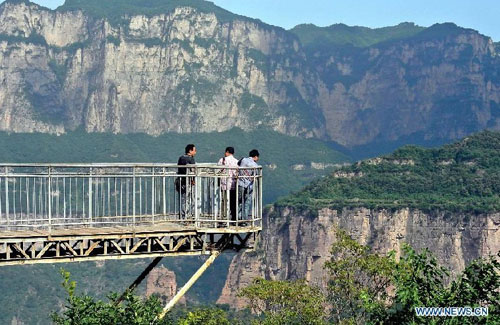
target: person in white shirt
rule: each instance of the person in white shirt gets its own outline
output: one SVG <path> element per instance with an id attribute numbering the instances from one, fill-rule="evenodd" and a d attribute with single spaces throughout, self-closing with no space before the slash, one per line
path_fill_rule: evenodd
<path id="1" fill-rule="evenodd" d="M 222 216 L 229 216 L 228 211 L 228 207 L 231 216 L 231 220 L 236 220 L 236 206 L 237 202 L 236 193 L 236 187 L 237 183 L 236 178 L 238 171 L 238 160 L 234 156 L 234 147 L 226 147 L 224 156 L 218 161 L 217 165 L 222 166 L 229 167 L 221 171 L 224 174 L 229 176 L 221 178 L 222 206 Z"/>
<path id="2" fill-rule="evenodd" d="M 240 207 L 241 215 L 241 219 L 247 219 L 250 215 L 250 208 L 252 205 L 252 197 L 254 178 L 250 176 L 255 175 L 255 171 L 251 169 L 241 169 L 239 173 L 238 186 L 238 192 Z M 239 163 L 239 168 L 250 167 L 260 167 L 257 163 L 260 155 L 258 150 L 254 149 L 249 152 L 249 157 L 241 159 Z"/>

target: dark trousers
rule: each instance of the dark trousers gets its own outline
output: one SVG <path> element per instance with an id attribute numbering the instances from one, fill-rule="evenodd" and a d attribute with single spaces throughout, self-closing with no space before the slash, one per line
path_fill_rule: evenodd
<path id="1" fill-rule="evenodd" d="M 230 195 L 230 208 L 231 220 L 235 221 L 236 219 L 237 200 L 236 194 L 236 190 L 231 190 L 229 191 Z"/>
<path id="2" fill-rule="evenodd" d="M 228 190 L 230 191 L 223 190 L 222 193 L 222 215 L 225 216 L 228 209 L 231 217 L 231 220 L 235 221 L 236 219 L 237 205 L 237 201 L 236 190 Z"/>

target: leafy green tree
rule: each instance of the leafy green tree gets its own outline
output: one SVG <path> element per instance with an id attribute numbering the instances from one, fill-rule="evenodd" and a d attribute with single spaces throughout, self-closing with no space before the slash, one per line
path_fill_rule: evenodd
<path id="1" fill-rule="evenodd" d="M 324 264 L 330 275 L 328 287 L 328 299 L 331 306 L 331 319 L 337 323 L 365 323 L 375 319 L 380 319 L 385 313 L 387 302 L 389 298 L 387 289 L 391 282 L 392 273 L 395 266 L 394 255 L 382 256 L 372 252 L 370 247 L 362 245 L 351 238 L 345 231 L 338 229 L 336 233 L 336 240 L 331 249 L 332 258 Z"/>
<path id="2" fill-rule="evenodd" d="M 500 324 L 500 261 L 491 255 L 488 259 L 479 259 L 472 262 L 454 282 L 450 285 L 445 305 L 450 306 L 488 307 L 488 317 L 472 317 L 450 318 L 446 324 Z M 500 258 L 500 251 L 496 256 Z"/>
<path id="3" fill-rule="evenodd" d="M 403 245 L 403 251 L 399 262 L 395 261 L 393 251 L 386 257 L 371 252 L 370 248 L 357 243 L 343 231 L 339 230 L 336 235 L 338 240 L 332 245 L 332 258 L 325 265 L 330 274 L 328 293 L 332 320 L 336 323 L 357 324 L 500 324 L 500 263 L 497 257 L 491 256 L 487 259 L 479 259 L 471 263 L 450 285 L 446 285 L 448 271 L 438 264 L 437 260 L 427 248 L 418 253 L 408 245 Z M 415 307 L 488 307 L 489 317 L 416 317 Z"/>
<path id="4" fill-rule="evenodd" d="M 178 319 L 177 324 L 180 325 L 225 325 L 234 324 L 234 322 L 230 322 L 226 313 L 226 312 L 218 308 L 199 308 L 189 312 L 185 316 Z"/>
<path id="5" fill-rule="evenodd" d="M 388 317 L 380 320 L 387 323 L 414 324 L 500 324 L 500 312 L 499 308 L 500 302 L 500 264 L 496 257 L 492 256 L 487 259 L 479 259 L 472 262 L 449 286 L 445 286 L 445 279 L 448 273 L 444 268 L 438 265 L 435 257 L 426 249 L 419 253 L 410 247 L 405 245 L 403 255 L 399 263 L 397 263 L 393 274 L 393 281 L 395 288 L 395 293 L 392 304 L 388 310 Z M 489 317 L 416 317 L 415 307 L 489 307 Z"/>
<path id="6" fill-rule="evenodd" d="M 121 304 L 117 304 L 118 294 L 110 294 L 108 302 L 97 300 L 87 295 L 80 296 L 75 294 L 76 282 L 70 280 L 70 273 L 62 270 L 61 271 L 64 280 L 63 286 L 68 294 L 67 304 L 66 309 L 60 314 L 54 312 L 51 316 L 54 323 L 60 325 L 89 325 L 93 324 L 108 325 L 125 324 L 129 325 L 164 324 L 171 324 L 171 320 L 166 318 L 160 321 L 155 318 L 161 312 L 162 308 L 160 300 L 154 296 L 144 300 L 131 294 L 127 294 Z"/>
<path id="7" fill-rule="evenodd" d="M 437 260 L 427 248 L 418 253 L 408 245 L 403 245 L 403 253 L 399 262 L 395 266 L 393 274 L 393 283 L 395 287 L 395 294 L 392 305 L 389 309 L 389 321 L 398 323 L 413 324 L 427 323 L 430 319 L 416 316 L 415 307 L 437 307 L 442 306 L 446 299 L 447 293 L 444 283 L 445 278 L 448 274 L 446 269 L 438 265 Z"/>
<path id="8" fill-rule="evenodd" d="M 293 281 L 274 281 L 257 278 L 252 284 L 241 291 L 240 296 L 247 298 L 249 301 L 249 307 L 255 312 L 263 316 L 261 320 L 253 321 L 257 324 L 275 325 L 286 324 L 324 324 L 326 320 L 325 303 L 325 297 L 318 288 L 309 286 L 306 282 L 301 280 Z"/>

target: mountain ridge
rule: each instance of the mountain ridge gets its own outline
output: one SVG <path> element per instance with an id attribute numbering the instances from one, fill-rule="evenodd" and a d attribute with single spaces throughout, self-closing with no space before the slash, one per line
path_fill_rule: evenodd
<path id="1" fill-rule="evenodd" d="M 225 131 L 235 126 L 251 131 L 260 126 L 293 136 L 312 137 L 336 142 L 347 147 L 398 141 L 422 133 L 431 142 L 446 142 L 483 129 L 500 129 L 500 59 L 496 53 L 497 45 L 489 38 L 451 24 L 436 25 L 422 30 L 410 23 L 383 30 L 391 35 L 398 27 L 411 32 L 409 37 L 384 36 L 369 46 L 304 47 L 294 33 L 255 20 L 241 19 L 231 14 L 229 23 L 216 17 L 208 3 L 196 0 L 182 0 L 181 4 L 207 5 L 202 11 L 168 2 L 168 13 L 158 13 L 150 8 L 142 9 L 147 15 L 121 15 L 129 9 L 133 13 L 138 4 L 129 0 L 114 0 L 108 7 L 97 1 L 87 2 L 71 0 L 61 9 L 49 10 L 25 1 L 9 1 L 0 4 L 0 77 L 3 82 L 0 86 L 0 129 L 10 132 L 38 132 L 63 133 L 82 126 L 87 132 L 137 133 L 153 134 Z M 114 24 L 101 13 L 94 17 L 75 7 L 102 8 L 107 15 L 112 3 L 126 4 L 112 13 L 119 24 Z M 367 31 L 371 29 L 333 25 L 343 29 Z M 166 4 L 155 0 L 143 0 L 142 4 Z"/>
<path id="2" fill-rule="evenodd" d="M 326 207 L 340 210 L 344 208 L 395 209 L 409 208 L 429 212 L 433 210 L 443 210 L 456 213 L 494 213 L 500 211 L 500 155 L 500 132 L 483 131 L 452 144 L 428 149 L 416 146 L 405 146 L 388 155 L 361 161 L 349 166 L 343 167 L 329 175 L 310 184 L 301 191 L 277 202 L 277 206 L 295 206 L 302 208 L 318 210 Z"/>

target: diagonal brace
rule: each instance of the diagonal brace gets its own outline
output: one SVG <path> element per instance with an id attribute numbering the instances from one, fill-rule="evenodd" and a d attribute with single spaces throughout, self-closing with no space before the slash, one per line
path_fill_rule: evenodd
<path id="1" fill-rule="evenodd" d="M 213 262 L 220 253 L 221 252 L 217 250 L 212 251 L 210 256 L 205 262 L 197 271 L 169 302 L 163 309 L 161 313 L 158 315 L 157 319 L 161 320 L 182 297 L 198 279 L 204 272 Z"/>

